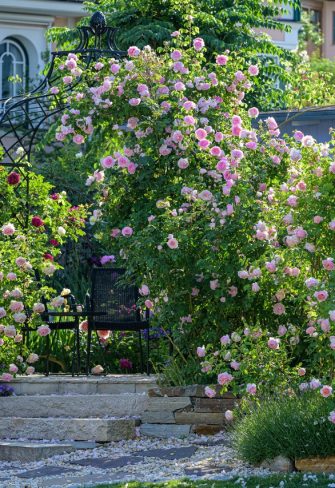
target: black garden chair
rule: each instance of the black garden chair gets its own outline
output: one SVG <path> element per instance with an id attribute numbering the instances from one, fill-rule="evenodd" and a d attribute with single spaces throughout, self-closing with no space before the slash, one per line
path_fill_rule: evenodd
<path id="1" fill-rule="evenodd" d="M 72 294 L 63 297 L 66 299 L 66 306 L 63 311 L 57 311 L 49 310 L 47 301 L 43 296 L 41 300 L 46 310 L 41 314 L 41 318 L 44 324 L 48 325 L 52 332 L 58 332 L 62 330 L 72 330 L 75 336 L 74 341 L 74 346 L 72 352 L 72 363 L 71 365 L 72 377 L 75 373 L 80 374 L 80 342 L 79 319 L 83 314 L 77 310 L 77 304 L 75 298 Z M 46 336 L 46 366 L 45 375 L 48 376 L 50 371 L 50 355 L 52 347 L 52 341 L 57 334 L 52 334 Z M 29 345 L 29 337 L 31 332 L 36 332 L 37 327 L 31 327 L 27 322 L 22 329 L 23 335 L 23 343 Z M 40 276 L 37 270 L 35 272 L 35 277 L 38 284 L 40 283 Z M 26 310 L 28 318 L 31 314 L 31 311 Z"/>
<path id="2" fill-rule="evenodd" d="M 124 277 L 125 269 L 117 268 L 100 268 L 96 267 L 92 270 L 91 281 L 91 295 L 87 295 L 85 309 L 88 319 L 87 350 L 87 356 L 86 373 L 89 374 L 90 364 L 90 357 L 92 337 L 92 332 L 101 330 L 118 331 L 131 331 L 138 332 L 139 345 L 141 365 L 141 372 L 144 373 L 144 363 L 142 341 L 142 330 L 149 330 L 149 310 L 146 310 L 143 316 L 137 303 L 139 297 L 138 288 L 132 284 L 125 284 Z M 149 358 L 150 349 L 149 344 L 149 334 L 147 334 L 147 355 L 146 372 L 150 375 Z"/>

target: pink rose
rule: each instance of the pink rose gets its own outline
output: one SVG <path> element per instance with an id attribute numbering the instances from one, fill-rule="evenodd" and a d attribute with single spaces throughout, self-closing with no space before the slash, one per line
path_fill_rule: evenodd
<path id="1" fill-rule="evenodd" d="M 271 336 L 267 343 L 269 348 L 273 350 L 279 349 L 280 345 L 280 340 L 272 337 Z"/>
<path id="2" fill-rule="evenodd" d="M 320 390 L 320 394 L 325 398 L 326 398 L 332 395 L 332 387 L 327 385 L 324 385 Z"/>
<path id="3" fill-rule="evenodd" d="M 18 372 L 18 367 L 14 364 L 10 364 L 9 367 L 9 372 L 15 374 Z"/>
<path id="4" fill-rule="evenodd" d="M 256 384 L 249 384 L 251 383 L 247 384 L 246 391 L 251 395 L 255 395 L 257 391 L 257 387 Z"/>
<path id="5" fill-rule="evenodd" d="M 273 313 L 277 315 L 281 315 L 285 314 L 285 306 L 281 303 L 277 303 L 273 305 Z"/>
<path id="6" fill-rule="evenodd" d="M 171 249 L 177 249 L 179 245 L 178 242 L 178 240 L 173 237 L 170 237 L 167 242 L 167 246 Z"/>
<path id="7" fill-rule="evenodd" d="M 226 345 L 230 344 L 231 341 L 229 335 L 225 335 L 221 337 L 220 341 L 222 345 Z"/>
<path id="8" fill-rule="evenodd" d="M 331 412 L 330 413 L 328 418 L 331 423 L 335 424 L 335 410 Z"/>
<path id="9" fill-rule="evenodd" d="M 216 395 L 216 391 L 211 388 L 207 386 L 206 386 L 204 391 L 206 396 L 210 398 L 214 398 Z"/>
<path id="10" fill-rule="evenodd" d="M 331 271 L 335 269 L 335 265 L 333 259 L 334 258 L 328 258 L 322 261 L 323 268 L 324 267 L 327 271 Z"/>
<path id="11" fill-rule="evenodd" d="M 232 375 L 230 373 L 226 372 L 218 374 L 218 383 L 223 386 L 224 385 L 228 384 L 234 379 Z"/>
<path id="12" fill-rule="evenodd" d="M 257 65 L 250 65 L 248 69 L 248 73 L 252 76 L 257 76 L 259 73 L 259 69 Z"/>
<path id="13" fill-rule="evenodd" d="M 314 297 L 320 302 L 327 300 L 328 296 L 328 292 L 325 290 L 319 290 L 314 293 Z"/>
<path id="14" fill-rule="evenodd" d="M 12 374 L 8 373 L 2 373 L 1 377 L 0 377 L 2 381 L 7 382 L 8 382 L 12 381 L 13 377 Z"/>
<path id="15" fill-rule="evenodd" d="M 15 228 L 13 224 L 9 223 L 4 225 L 3 225 L 1 229 L 2 234 L 6 236 L 9 236 L 14 234 L 16 229 Z"/>
<path id="16" fill-rule="evenodd" d="M 226 55 L 220 54 L 222 55 L 217 55 L 216 60 L 216 64 L 218 64 L 218 65 L 222 66 L 226 65 L 228 61 L 228 57 Z"/>
<path id="17" fill-rule="evenodd" d="M 203 347 L 197 347 L 197 348 L 196 352 L 198 357 L 205 357 L 206 353 L 206 351 L 205 346 L 201 346 Z"/>
<path id="18" fill-rule="evenodd" d="M 132 236 L 133 232 L 133 229 L 131 227 L 127 226 L 123 228 L 121 232 L 124 237 L 128 237 Z"/>
<path id="19" fill-rule="evenodd" d="M 132 57 L 138 57 L 141 51 L 140 50 L 137 46 L 130 46 L 127 51 L 129 56 Z"/>
<path id="20" fill-rule="evenodd" d="M 148 309 L 152 309 L 154 305 L 152 301 L 148 299 L 146 300 L 145 301 L 145 305 Z"/>
<path id="21" fill-rule="evenodd" d="M 42 325 L 37 328 L 37 333 L 41 336 L 46 336 L 50 334 L 51 333 L 51 329 L 46 325 Z"/>
<path id="22" fill-rule="evenodd" d="M 89 321 L 86 320 L 82 321 L 79 325 L 79 329 L 84 332 L 87 332 L 88 330 L 88 322 Z"/>
<path id="23" fill-rule="evenodd" d="M 26 371 L 25 371 L 27 375 L 31 375 L 34 374 L 35 370 L 36 369 L 32 366 L 28 366 L 26 369 Z"/>
<path id="24" fill-rule="evenodd" d="M 204 40 L 201 38 L 195 38 L 193 42 L 193 46 L 196 51 L 199 51 L 203 49 L 205 45 Z"/>

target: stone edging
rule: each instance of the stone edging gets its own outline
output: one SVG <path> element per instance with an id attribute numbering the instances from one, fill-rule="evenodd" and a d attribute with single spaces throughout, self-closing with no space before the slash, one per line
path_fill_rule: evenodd
<path id="1" fill-rule="evenodd" d="M 203 435 L 213 435 L 226 428 L 226 422 L 224 414 L 226 410 L 234 408 L 237 400 L 235 396 L 231 393 L 220 394 L 221 387 L 217 385 L 217 395 L 214 399 L 206 397 L 203 385 L 192 385 L 183 387 L 171 387 L 155 388 L 148 390 L 148 404 L 146 409 L 142 416 L 142 423 L 141 430 L 142 434 L 160 437 L 185 437 L 192 433 Z"/>

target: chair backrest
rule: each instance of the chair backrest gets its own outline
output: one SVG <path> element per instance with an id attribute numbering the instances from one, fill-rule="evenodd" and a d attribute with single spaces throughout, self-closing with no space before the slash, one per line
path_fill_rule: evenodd
<path id="1" fill-rule="evenodd" d="M 125 284 L 124 279 L 125 269 L 119 268 L 99 268 L 95 267 L 92 272 L 91 307 L 93 311 L 102 312 L 106 312 L 106 315 L 98 316 L 94 316 L 94 322 L 101 323 L 117 323 L 138 322 L 141 320 L 140 311 L 136 304 L 138 299 L 138 288 L 132 284 Z"/>

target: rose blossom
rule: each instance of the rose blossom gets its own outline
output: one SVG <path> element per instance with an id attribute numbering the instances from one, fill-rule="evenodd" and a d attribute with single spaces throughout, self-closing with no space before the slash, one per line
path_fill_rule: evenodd
<path id="1" fill-rule="evenodd" d="M 34 374 L 35 370 L 36 369 L 32 366 L 28 366 L 26 369 L 26 371 L 25 371 L 27 375 L 31 375 Z"/>
<path id="2" fill-rule="evenodd" d="M 279 349 L 280 345 L 280 340 L 272 337 L 271 336 L 267 343 L 269 348 L 274 350 Z"/>
<path id="3" fill-rule="evenodd" d="M 178 245 L 178 241 L 179 240 L 175 239 L 173 236 L 169 238 L 167 242 L 167 246 L 171 249 L 177 249 L 179 244 Z"/>
<path id="4" fill-rule="evenodd" d="M 195 38 L 193 42 L 193 46 L 196 51 L 198 51 L 202 50 L 205 45 L 204 40 L 201 38 Z"/>
<path id="5" fill-rule="evenodd" d="M 314 297 L 320 302 L 327 300 L 328 296 L 328 292 L 325 290 L 319 290 L 314 293 Z"/>
<path id="6" fill-rule="evenodd" d="M 226 372 L 218 374 L 218 384 L 223 385 L 221 386 L 228 384 L 234 379 L 232 375 L 230 373 Z"/>
<path id="7" fill-rule="evenodd" d="M 335 410 L 331 412 L 330 413 L 328 418 L 331 423 L 335 424 Z"/>
<path id="8" fill-rule="evenodd" d="M 133 232 L 133 229 L 131 227 L 127 226 L 123 228 L 121 232 L 124 237 L 128 237 L 132 236 Z"/>
<path id="9" fill-rule="evenodd" d="M 16 229 L 15 228 L 13 224 L 9 223 L 4 225 L 3 225 L 1 229 L 2 234 L 6 236 L 9 236 L 14 234 Z"/>
<path id="10" fill-rule="evenodd" d="M 320 390 L 320 394 L 325 398 L 326 398 L 332 395 L 332 387 L 327 385 L 324 385 Z"/>
<path id="11" fill-rule="evenodd" d="M 206 353 L 206 351 L 205 346 L 201 346 L 203 347 L 197 347 L 197 348 L 196 352 L 198 357 L 205 357 Z"/>
<path id="12" fill-rule="evenodd" d="M 51 333 L 51 330 L 48 325 L 42 325 L 37 328 L 37 333 L 41 336 L 46 336 Z"/>
<path id="13" fill-rule="evenodd" d="M 285 306 L 281 303 L 277 303 L 273 305 L 273 313 L 277 315 L 281 315 L 285 314 Z"/>
<path id="14" fill-rule="evenodd" d="M 204 390 L 205 394 L 208 398 L 214 398 L 216 395 L 216 391 L 211 388 L 207 386 L 206 386 Z"/>
<path id="15" fill-rule="evenodd" d="M 15 374 L 17 373 L 19 368 L 14 364 L 10 364 L 9 367 L 9 372 Z"/>
<path id="16" fill-rule="evenodd" d="M 255 395 L 257 391 L 257 387 L 256 384 L 249 384 L 251 383 L 247 384 L 246 391 L 251 395 Z"/>

